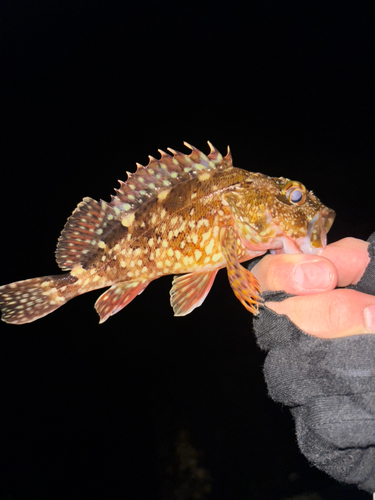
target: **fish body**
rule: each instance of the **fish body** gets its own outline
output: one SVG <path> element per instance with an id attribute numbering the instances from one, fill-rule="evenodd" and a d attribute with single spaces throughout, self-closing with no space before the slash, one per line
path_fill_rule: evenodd
<path id="1" fill-rule="evenodd" d="M 102 322 L 123 308 L 145 289 L 150 282 L 164 275 L 175 274 L 170 293 L 174 315 L 183 316 L 202 304 L 212 285 L 218 270 L 226 266 L 230 283 L 236 296 L 249 311 L 256 314 L 261 300 L 259 286 L 255 278 L 241 263 L 270 251 L 278 253 L 319 253 L 326 246 L 326 235 L 332 224 L 335 214 L 323 204 L 299 182 L 283 178 L 275 178 L 234 167 L 230 152 L 224 157 L 209 143 L 210 151 L 208 155 L 185 143 L 193 151 L 188 155 L 169 149 L 171 155 L 160 150 L 160 160 L 151 157 L 147 168 L 138 164 L 136 173 L 128 173 L 127 183 L 120 181 L 120 187 L 109 203 L 85 197 L 68 220 L 59 239 L 56 252 L 57 264 L 68 273 L 30 279 L 0 286 L 0 305 L 3 321 L 18 324 L 31 322 L 48 314 L 76 296 L 95 289 L 111 287 L 97 299 L 95 306 Z"/>

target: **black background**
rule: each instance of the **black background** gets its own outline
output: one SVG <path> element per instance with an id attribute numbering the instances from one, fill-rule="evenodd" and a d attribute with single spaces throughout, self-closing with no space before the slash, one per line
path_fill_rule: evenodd
<path id="1" fill-rule="evenodd" d="M 1 8 L 1 102 L 1 283 L 57 273 L 54 252 L 56 241 L 70 213 L 84 196 L 107 200 L 126 170 L 134 170 L 136 161 L 147 164 L 147 155 L 169 147 L 185 151 L 183 139 L 206 152 L 208 139 L 223 153 L 229 143 L 236 167 L 300 180 L 338 214 L 329 241 L 351 236 L 366 239 L 374 229 L 374 88 L 375 10 L 373 1 L 284 1 L 276 0 L 203 2 L 90 0 L 35 2 L 3 2 Z M 298 450 L 289 411 L 270 401 L 262 376 L 263 355 L 255 343 L 249 315 L 234 297 L 222 270 L 203 306 L 184 318 L 174 318 L 169 303 L 170 276 L 158 280 L 124 310 L 101 326 L 92 307 L 99 292 L 79 297 L 43 320 L 22 327 L 0 324 L 1 360 L 0 499 L 191 499 L 279 499 L 304 498 L 325 499 L 368 498 L 367 494 L 340 484 L 310 466 Z M 178 468 L 191 458 L 191 466 L 184 473 Z M 211 494 L 201 493 L 210 484 Z"/>

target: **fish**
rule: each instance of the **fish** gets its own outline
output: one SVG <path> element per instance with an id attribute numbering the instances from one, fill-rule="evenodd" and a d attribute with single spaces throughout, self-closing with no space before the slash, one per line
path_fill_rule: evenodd
<path id="1" fill-rule="evenodd" d="M 210 151 L 207 155 L 185 142 L 185 146 L 192 151 L 188 155 L 170 148 L 165 152 L 159 149 L 160 159 L 149 156 L 148 166 L 138 164 L 135 173 L 127 172 L 127 182 L 121 181 L 110 202 L 84 197 L 69 218 L 58 240 L 56 255 L 57 264 L 66 273 L 28 279 L 0 286 L 0 306 L 3 321 L 14 324 L 25 324 L 46 316 L 73 298 L 93 290 L 109 287 L 96 301 L 95 307 L 102 323 L 125 307 L 154 280 L 165 275 L 174 275 L 169 299 L 175 316 L 185 316 L 203 303 L 212 286 L 218 271 L 226 266 L 229 282 L 235 295 L 250 313 L 258 314 L 262 299 L 259 283 L 254 276 L 242 263 L 269 252 L 318 254 L 326 247 L 327 234 L 335 218 L 335 212 L 321 203 L 318 198 L 301 183 L 282 177 L 277 178 L 234 167 L 229 146 L 225 157 L 208 141 Z"/>

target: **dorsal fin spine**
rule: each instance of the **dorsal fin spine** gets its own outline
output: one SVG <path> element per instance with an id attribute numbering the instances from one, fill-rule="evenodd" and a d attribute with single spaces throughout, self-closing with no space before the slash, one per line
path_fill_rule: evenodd
<path id="1" fill-rule="evenodd" d="M 125 209 L 127 212 L 130 210 L 136 211 L 145 201 L 157 195 L 161 190 L 170 188 L 179 183 L 192 178 L 199 174 L 201 171 L 206 169 L 211 170 L 217 168 L 228 168 L 231 164 L 231 160 L 230 153 L 224 158 L 212 144 L 208 143 L 210 148 L 210 152 L 208 156 L 203 153 L 185 141 L 184 145 L 192 150 L 189 156 L 171 148 L 167 148 L 171 155 L 159 149 L 160 156 L 159 160 L 150 155 L 148 165 L 146 166 L 136 163 L 137 168 L 135 173 L 127 173 L 128 177 L 126 182 L 120 181 L 120 188 L 116 191 L 116 196 L 112 197 L 111 202 L 111 206 L 116 206 L 121 210 Z"/>
<path id="2" fill-rule="evenodd" d="M 210 152 L 208 156 L 189 144 L 184 143 L 191 151 L 190 156 L 168 148 L 173 156 L 160 150 L 160 161 L 150 155 L 148 165 L 144 166 L 138 163 L 136 173 L 127 172 L 127 182 L 119 181 L 120 186 L 111 197 L 111 201 L 108 203 L 102 200 L 98 202 L 89 198 L 84 198 L 68 220 L 59 240 L 56 253 L 58 264 L 64 269 L 70 269 L 76 265 L 81 265 L 96 248 L 96 246 L 112 227 L 122 221 L 124 217 L 129 218 L 147 201 L 159 195 L 161 191 L 170 189 L 182 182 L 188 181 L 201 174 L 202 170 L 212 170 L 216 168 L 224 169 L 233 166 L 229 148 L 227 154 L 224 158 L 213 145 L 209 142 Z"/>

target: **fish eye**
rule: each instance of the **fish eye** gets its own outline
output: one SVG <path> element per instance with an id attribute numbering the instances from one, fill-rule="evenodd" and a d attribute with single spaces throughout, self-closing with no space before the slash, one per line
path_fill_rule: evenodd
<path id="1" fill-rule="evenodd" d="M 300 190 L 296 189 L 294 190 L 292 190 L 289 196 L 289 200 L 293 203 L 297 203 L 301 201 L 303 196 L 302 192 Z"/>
<path id="2" fill-rule="evenodd" d="M 282 192 L 288 202 L 294 205 L 301 205 L 305 202 L 306 198 L 306 190 L 304 186 L 300 183 L 295 181 L 291 181 L 283 188 Z"/>

